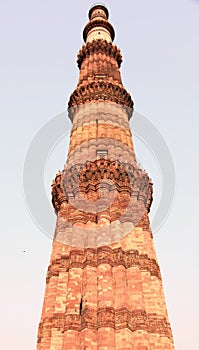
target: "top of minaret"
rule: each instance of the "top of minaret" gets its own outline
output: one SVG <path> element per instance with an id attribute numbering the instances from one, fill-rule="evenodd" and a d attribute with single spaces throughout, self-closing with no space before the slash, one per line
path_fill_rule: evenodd
<path id="1" fill-rule="evenodd" d="M 108 20 L 109 16 L 109 12 L 105 5 L 105 4 L 99 2 L 97 3 L 96 3 L 90 8 L 88 16 L 89 16 L 89 19 L 91 19 L 97 16 L 99 17 L 103 17 Z"/>
<path id="2" fill-rule="evenodd" d="M 94 40 L 99 40 L 97 39 L 106 40 L 107 42 L 111 42 L 114 40 L 115 34 L 114 29 L 108 20 L 109 16 L 109 14 L 108 10 L 104 4 L 102 3 L 97 3 L 92 6 L 89 11 L 88 16 L 89 17 L 89 21 L 85 27 L 83 32 L 83 36 L 84 40 L 86 43 L 91 42 Z"/>

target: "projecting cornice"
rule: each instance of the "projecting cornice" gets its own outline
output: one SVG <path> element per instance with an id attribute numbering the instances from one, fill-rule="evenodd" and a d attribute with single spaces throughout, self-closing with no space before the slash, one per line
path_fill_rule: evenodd
<path id="1" fill-rule="evenodd" d="M 112 45 L 112 43 L 108 43 L 108 42 L 104 40 L 99 39 L 88 43 L 85 46 L 84 44 L 82 48 L 79 52 L 77 62 L 79 69 L 81 69 L 82 64 L 86 57 L 89 57 L 90 55 L 99 54 L 104 54 L 111 57 L 115 58 L 118 64 L 118 67 L 120 67 L 122 62 L 122 57 L 120 49 L 118 49 L 116 45 Z"/>
<path id="2" fill-rule="evenodd" d="M 72 94 L 69 101 L 68 107 L 70 108 L 86 103 L 86 102 L 96 100 L 94 101 L 103 100 L 107 100 L 129 107 L 131 111 L 129 118 L 129 120 L 132 114 L 134 104 L 131 98 L 131 95 L 124 88 L 105 81 L 98 79 L 100 80 L 83 86 L 78 86 Z M 70 115 L 70 111 L 69 109 L 69 113 Z"/>
<path id="3" fill-rule="evenodd" d="M 83 38 L 85 42 L 86 42 L 88 34 L 92 29 L 97 28 L 105 28 L 110 34 L 112 41 L 114 40 L 115 36 L 115 32 L 113 26 L 106 20 L 104 20 L 99 18 L 92 21 L 88 22 L 84 29 L 83 34 Z"/>
<path id="4" fill-rule="evenodd" d="M 140 169 L 131 167 L 127 164 L 122 164 L 118 162 L 104 159 L 99 159 L 92 162 L 88 162 L 85 164 L 78 164 L 63 172 L 58 173 L 55 180 L 52 185 L 52 201 L 56 212 L 58 213 L 63 202 L 67 203 L 69 195 L 75 198 L 77 194 L 81 192 L 82 196 L 94 191 L 96 193 L 101 190 L 99 186 L 102 180 L 111 180 L 102 184 L 110 193 L 116 187 L 118 193 L 124 192 L 135 198 L 139 201 L 143 202 L 146 209 L 149 213 L 151 207 L 153 190 L 152 187 L 152 183 L 146 172 Z M 86 213 L 81 213 L 82 218 L 82 222 L 87 222 L 89 217 Z M 115 217 L 110 220 L 115 220 Z"/>

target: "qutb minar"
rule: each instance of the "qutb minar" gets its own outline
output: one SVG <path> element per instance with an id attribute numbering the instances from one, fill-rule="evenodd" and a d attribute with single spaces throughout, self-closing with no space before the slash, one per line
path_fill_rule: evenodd
<path id="1" fill-rule="evenodd" d="M 174 350 L 174 344 L 166 307 L 160 271 L 153 243 L 153 239 L 148 215 L 152 201 L 152 183 L 147 174 L 137 163 L 129 123 L 133 113 L 133 102 L 130 95 L 123 86 L 120 73 L 122 58 L 120 50 L 112 43 L 115 35 L 114 29 L 108 20 L 109 14 L 107 9 L 103 4 L 92 6 L 89 12 L 89 21 L 84 28 L 83 35 L 85 43 L 79 53 L 77 61 L 80 72 L 78 84 L 70 98 L 68 111 L 72 124 L 68 154 L 64 170 L 58 172 L 52 186 L 52 200 L 57 219 L 50 262 L 47 274 L 45 295 L 38 335 L 37 350 Z"/>

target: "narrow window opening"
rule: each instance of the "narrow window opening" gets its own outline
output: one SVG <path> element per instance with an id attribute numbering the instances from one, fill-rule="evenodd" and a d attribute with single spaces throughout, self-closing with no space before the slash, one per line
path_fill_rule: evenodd
<path id="1" fill-rule="evenodd" d="M 82 313 L 82 304 L 83 302 L 81 297 L 80 304 L 80 316 Z"/>

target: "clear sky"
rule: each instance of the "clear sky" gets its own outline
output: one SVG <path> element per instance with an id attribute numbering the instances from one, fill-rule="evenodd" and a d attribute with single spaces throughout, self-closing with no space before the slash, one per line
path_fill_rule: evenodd
<path id="1" fill-rule="evenodd" d="M 51 240 L 45 236 L 33 222 L 26 208 L 23 191 L 23 169 L 25 157 L 30 143 L 41 127 L 54 116 L 65 110 L 67 101 L 77 82 L 78 74 L 76 63 L 76 55 L 82 44 L 82 30 L 88 18 L 87 13 L 92 1 L 40 0 L 0 0 L 0 23 L 1 53 L 0 57 L 1 113 L 1 230 L 0 256 L 1 276 L 1 326 L 0 347 L 4 350 L 18 349 L 23 350 L 34 350 L 36 346 L 37 331 L 42 307 L 46 273 L 51 251 Z M 124 60 L 122 66 L 123 83 L 134 99 L 136 111 L 147 117 L 165 139 L 174 161 L 176 174 L 176 190 L 175 199 L 171 212 L 163 226 L 155 234 L 155 244 L 161 269 L 169 314 L 177 350 L 198 350 L 199 315 L 199 259 L 198 248 L 199 244 L 198 213 L 198 162 L 199 140 L 198 136 L 199 124 L 198 118 L 199 112 L 199 47 L 198 43 L 199 29 L 199 1 L 193 0 L 123 0 L 107 0 L 106 4 L 110 12 L 110 20 L 116 31 L 116 44 L 121 48 Z M 51 181 L 57 171 L 63 168 L 67 152 L 66 143 L 63 139 L 51 153 L 46 164 L 44 184 L 49 200 Z M 134 142 L 138 157 L 153 179 L 155 197 L 153 207 L 157 207 L 161 182 L 158 177 L 160 173 L 152 156 L 136 136 Z"/>

